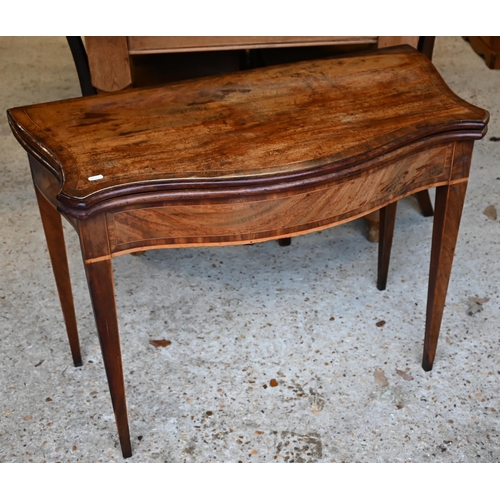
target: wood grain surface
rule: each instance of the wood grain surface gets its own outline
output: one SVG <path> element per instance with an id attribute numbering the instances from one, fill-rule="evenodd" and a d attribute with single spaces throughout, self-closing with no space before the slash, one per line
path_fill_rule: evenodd
<path id="1" fill-rule="evenodd" d="M 240 244 L 292 236 L 326 228 L 361 215 L 423 188 L 443 184 L 449 181 L 454 148 L 452 143 L 424 149 L 420 148 L 410 153 L 403 148 L 401 152 L 389 154 L 384 158 L 365 166 L 363 173 L 351 171 L 350 175 L 324 182 L 312 187 L 272 194 L 271 189 L 258 196 L 238 196 L 190 201 L 166 200 L 163 204 L 154 196 L 154 206 L 141 208 L 117 207 L 113 210 L 108 210 L 107 219 L 112 254 L 124 253 L 135 248 L 202 245 Z"/>
<path id="2" fill-rule="evenodd" d="M 35 151 L 50 168 L 60 171 L 64 165 L 64 180 L 57 198 L 64 203 L 85 207 L 98 200 L 158 188 L 200 187 L 210 181 L 251 185 L 263 178 L 273 182 L 276 177 L 339 169 L 438 133 L 468 131 L 481 138 L 487 117 L 487 112 L 466 103 L 451 92 L 426 57 L 409 48 L 383 49 L 375 54 L 304 62 L 197 80 L 156 88 L 31 106 L 8 111 L 14 133 L 28 150 Z"/>

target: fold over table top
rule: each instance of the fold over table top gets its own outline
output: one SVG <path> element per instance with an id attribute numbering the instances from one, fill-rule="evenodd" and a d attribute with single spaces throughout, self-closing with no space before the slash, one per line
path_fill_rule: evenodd
<path id="1" fill-rule="evenodd" d="M 9 120 L 14 133 L 24 147 L 55 174 L 61 184 L 59 200 L 86 202 L 155 189 L 192 189 L 209 186 L 248 185 L 280 178 L 317 175 L 354 164 L 436 134 L 451 133 L 478 140 L 485 132 L 489 113 L 460 99 L 447 86 L 429 61 L 409 46 L 366 54 L 297 63 L 184 82 L 166 86 L 81 98 L 17 108 L 8 111 Z"/>

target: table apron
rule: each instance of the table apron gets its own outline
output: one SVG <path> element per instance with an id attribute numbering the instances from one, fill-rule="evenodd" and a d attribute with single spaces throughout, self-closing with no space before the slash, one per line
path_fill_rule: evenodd
<path id="1" fill-rule="evenodd" d="M 368 174 L 347 176 L 331 182 L 289 192 L 280 192 L 264 195 L 206 199 L 201 203 L 197 201 L 164 202 L 151 207 L 132 208 L 128 207 L 105 213 L 111 255 L 115 256 L 140 249 L 154 248 L 244 244 L 299 235 L 333 226 L 361 216 L 408 195 L 430 187 L 460 181 L 461 179 L 450 180 L 455 147 L 453 143 L 439 145 L 390 161 L 374 165 Z"/>

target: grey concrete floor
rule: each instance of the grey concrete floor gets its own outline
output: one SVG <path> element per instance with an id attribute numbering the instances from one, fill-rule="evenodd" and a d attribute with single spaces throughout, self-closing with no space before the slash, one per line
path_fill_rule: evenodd
<path id="1" fill-rule="evenodd" d="M 493 462 L 500 460 L 498 417 L 500 411 L 499 292 L 500 223 L 482 214 L 489 204 L 500 208 L 500 142 L 489 140 L 500 135 L 500 71 L 490 71 L 463 39 L 437 38 L 434 62 L 451 88 L 464 98 L 491 111 L 488 136 L 477 144 L 434 371 L 425 374 L 421 362 L 432 219 L 421 217 L 412 198 L 399 203 L 388 289 L 380 293 L 375 286 L 377 247 L 366 240 L 362 220 L 296 239 L 285 249 L 272 242 L 250 246 L 152 251 L 140 256 L 127 255 L 114 260 L 115 275 L 127 393 L 134 455 L 128 462 Z M 73 368 L 25 154 L 10 132 L 4 111 L 10 107 L 80 95 L 76 73 L 64 38 L 4 38 L 0 38 L 0 99 L 4 117 L 0 122 L 0 305 L 0 462 L 122 462 L 115 425 L 75 232 L 65 225 L 84 360 L 83 368 Z M 470 296 L 485 299 L 481 311 L 469 316 Z M 169 339 L 169 346 L 154 348 L 150 340 Z"/>

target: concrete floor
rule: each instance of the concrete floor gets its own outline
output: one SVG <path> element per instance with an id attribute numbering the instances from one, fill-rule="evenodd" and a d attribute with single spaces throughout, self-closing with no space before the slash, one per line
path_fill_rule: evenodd
<path id="1" fill-rule="evenodd" d="M 426 292 L 432 219 L 421 217 L 412 198 L 399 204 L 388 289 L 380 293 L 375 286 L 377 246 L 366 241 L 362 221 L 294 239 L 291 246 L 284 249 L 273 242 L 241 247 L 152 251 L 140 256 L 127 255 L 114 260 L 117 297 L 133 447 L 132 462 L 497 462 L 500 458 L 500 437 L 498 432 L 500 365 L 499 338 L 500 224 L 482 213 L 490 203 L 500 209 L 500 143 L 489 139 L 500 136 L 500 71 L 490 71 L 465 41 L 459 38 L 437 38 L 434 62 L 451 88 L 464 98 L 491 111 L 489 134 L 477 144 L 434 371 L 426 374 L 421 368 Z M 123 462 L 76 238 L 70 226 L 65 226 L 85 366 L 75 369 L 72 364 L 25 153 L 15 140 L 4 117 L 0 122 L 0 169 L 1 173 L 0 252 L 0 462 Z M 64 38 L 4 38 L 0 38 L 0 95 L 1 109 L 80 95 L 76 73 Z M 484 298 L 483 310 L 469 316 L 470 297 Z M 170 346 L 154 348 L 150 340 L 171 340 Z"/>

